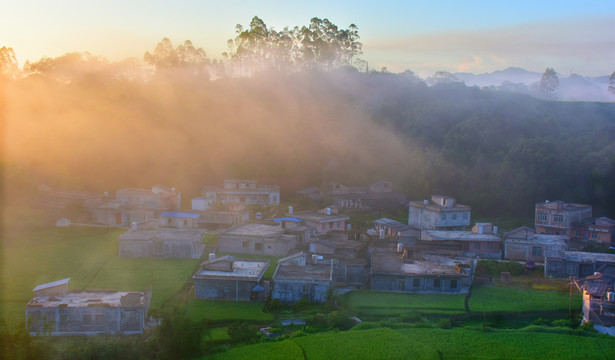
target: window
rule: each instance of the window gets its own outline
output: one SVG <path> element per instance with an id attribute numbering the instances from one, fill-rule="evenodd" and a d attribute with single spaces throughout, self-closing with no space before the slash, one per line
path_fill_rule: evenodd
<path id="1" fill-rule="evenodd" d="M 309 294 L 310 286 L 311 285 L 303 285 L 302 287 L 302 291 L 304 295 L 305 295 Z"/>
<path id="2" fill-rule="evenodd" d="M 398 279 L 397 282 L 397 290 L 404 290 L 405 288 L 405 280 L 403 279 Z"/>
<path id="3" fill-rule="evenodd" d="M 551 229 L 547 228 L 546 230 L 545 228 L 545 233 L 547 234 L 551 234 Z"/>
<path id="4" fill-rule="evenodd" d="M 333 222 L 330 222 L 329 224 L 329 228 L 332 229 L 333 227 Z"/>
<path id="5" fill-rule="evenodd" d="M 441 216 L 441 220 L 446 220 L 447 218 L 446 214 L 442 214 Z"/>
<path id="6" fill-rule="evenodd" d="M 592 238 L 595 239 L 598 237 L 598 233 L 595 231 L 593 232 L 592 233 Z"/>
<path id="7" fill-rule="evenodd" d="M 228 293 L 230 289 L 228 285 L 224 286 L 224 289 L 223 289 L 225 293 Z"/>
<path id="8" fill-rule="evenodd" d="M 494 244 L 492 243 L 488 243 L 487 245 L 487 249 L 492 250 L 494 249 Z"/>
<path id="9" fill-rule="evenodd" d="M 441 280 L 439 279 L 434 279 L 433 282 L 435 288 L 440 288 L 441 286 Z"/>
<path id="10" fill-rule="evenodd" d="M 257 251 L 261 251 L 262 249 L 262 245 L 264 244 L 260 243 L 255 243 L 254 246 L 255 244 L 255 250 Z"/>
<path id="11" fill-rule="evenodd" d="M 86 314 L 84 315 L 83 316 L 83 325 L 88 326 L 93 324 L 93 322 L 92 315 Z"/>
<path id="12" fill-rule="evenodd" d="M 561 215 L 553 215 L 553 218 L 554 222 L 562 223 L 563 221 L 563 215 L 559 214 Z"/>
<path id="13" fill-rule="evenodd" d="M 187 220 L 183 220 L 183 225 L 186 226 L 188 225 L 188 221 Z"/>
<path id="14" fill-rule="evenodd" d="M 567 266 L 567 275 L 576 275 L 577 271 L 576 266 L 574 264 L 570 264 L 568 265 Z"/>
<path id="15" fill-rule="evenodd" d="M 414 288 L 418 288 L 420 285 L 420 279 L 416 278 L 414 279 L 413 280 L 413 286 Z"/>
<path id="16" fill-rule="evenodd" d="M 60 324 L 66 324 L 68 320 L 68 315 L 64 313 L 64 314 L 61 313 L 59 317 Z"/>
<path id="17" fill-rule="evenodd" d="M 167 224 L 170 224 L 168 225 L 172 224 L 172 219 L 168 218 L 170 219 L 167 219 Z"/>
<path id="18" fill-rule="evenodd" d="M 104 325 L 105 315 L 103 314 L 99 314 L 95 315 L 95 325 L 98 326 L 102 326 Z"/>
<path id="19" fill-rule="evenodd" d="M 463 215 L 463 219 L 466 220 L 468 219 L 468 213 L 464 213 Z"/>
<path id="20" fill-rule="evenodd" d="M 480 250 L 480 243 L 476 242 L 478 243 L 474 243 L 474 249 L 478 250 L 479 248 Z"/>
<path id="21" fill-rule="evenodd" d="M 457 220 L 457 214 L 452 214 L 452 220 Z"/>
<path id="22" fill-rule="evenodd" d="M 576 237 L 580 237 L 581 236 L 581 232 L 579 231 L 575 231 L 575 235 Z"/>
<path id="23" fill-rule="evenodd" d="M 547 219 L 547 218 L 546 214 L 542 212 L 538 212 L 537 215 L 537 219 L 541 221 L 546 221 Z"/>
<path id="24" fill-rule="evenodd" d="M 535 257 L 542 257 L 542 248 L 538 246 L 534 246 L 533 248 L 532 246 L 532 256 Z"/>
<path id="25" fill-rule="evenodd" d="M 164 250 L 164 242 L 162 241 L 157 241 L 153 243 L 152 253 L 158 255 L 163 254 Z"/>
<path id="26" fill-rule="evenodd" d="M 247 240 L 243 240 L 245 241 L 242 241 L 242 247 L 246 247 L 247 249 L 248 245 L 248 241 Z"/>
<path id="27" fill-rule="evenodd" d="M 451 279 L 450 282 L 450 288 L 452 289 L 456 289 L 457 287 L 457 280 L 455 279 Z"/>

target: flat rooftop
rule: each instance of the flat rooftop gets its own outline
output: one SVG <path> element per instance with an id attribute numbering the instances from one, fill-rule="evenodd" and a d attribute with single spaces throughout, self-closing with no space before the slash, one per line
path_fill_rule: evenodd
<path id="1" fill-rule="evenodd" d="M 303 213 L 295 213 L 294 216 L 300 219 L 305 220 L 321 222 L 339 221 L 344 220 L 349 220 L 349 217 L 344 215 L 334 214 L 328 215 L 324 213 L 316 212 L 305 212 Z"/>
<path id="2" fill-rule="evenodd" d="M 140 294 L 140 301 L 141 305 L 145 305 L 145 293 L 141 292 L 107 292 L 87 291 L 85 292 L 81 292 L 69 293 L 63 296 L 34 296 L 27 304 L 28 307 L 42 307 L 46 308 L 65 307 L 77 308 L 78 307 L 95 307 L 99 306 L 108 307 L 120 307 L 122 297 L 131 294 Z"/>
<path id="3" fill-rule="evenodd" d="M 456 266 L 440 263 L 422 260 L 411 260 L 403 259 L 401 253 L 379 252 L 372 255 L 372 273 L 381 274 L 404 275 L 437 275 L 463 277 L 469 276 L 465 272 L 461 272 Z"/>
<path id="4" fill-rule="evenodd" d="M 222 234 L 225 235 L 233 235 L 250 236 L 269 237 L 278 236 L 282 234 L 283 230 L 278 226 L 267 225 L 261 224 L 245 224 L 232 229 Z"/>
<path id="5" fill-rule="evenodd" d="M 420 240 L 425 241 L 441 241 L 446 240 L 469 241 L 500 241 L 500 237 L 498 235 L 490 234 L 477 234 L 471 231 L 458 231 L 436 230 L 422 230 Z"/>
<path id="6" fill-rule="evenodd" d="M 306 264 L 305 266 L 293 265 L 285 265 L 279 264 L 273 278 L 274 281 L 279 280 L 307 280 L 330 281 L 332 280 L 332 264 Z"/>
<path id="7" fill-rule="evenodd" d="M 596 261 L 607 262 L 615 263 L 615 254 L 601 253 L 597 253 L 574 251 L 564 251 L 562 257 L 567 260 L 586 262 L 592 262 Z"/>
<path id="8" fill-rule="evenodd" d="M 209 270 L 201 267 L 194 276 L 195 278 L 208 279 L 206 278 L 227 279 L 234 279 L 239 278 L 256 281 L 260 279 L 268 267 L 270 263 L 267 261 L 234 260 L 232 262 L 232 271 L 214 270 Z"/>

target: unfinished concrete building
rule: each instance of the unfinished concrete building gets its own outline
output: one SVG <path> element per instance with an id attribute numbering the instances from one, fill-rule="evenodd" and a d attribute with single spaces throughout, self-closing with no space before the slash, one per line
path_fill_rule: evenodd
<path id="1" fill-rule="evenodd" d="M 123 291 L 119 292 L 107 290 L 89 290 L 82 292 L 68 292 L 68 282 L 70 278 L 37 286 L 34 290 L 35 296 L 26 304 L 26 324 L 31 335 L 85 335 L 108 334 L 134 334 L 143 332 L 151 296 L 151 289 L 144 291 Z"/>
<path id="2" fill-rule="evenodd" d="M 278 260 L 279 262 L 273 277 L 273 288 L 272 297 L 279 300 L 282 303 L 294 303 L 300 300 L 305 299 L 311 302 L 325 302 L 327 291 L 334 286 L 333 273 L 333 263 L 307 263 L 306 253 L 300 252 Z"/>
<path id="3" fill-rule="evenodd" d="M 269 261 L 239 259 L 229 256 L 217 258 L 212 254 L 212 259 L 202 263 L 199 269 L 192 278 L 195 280 L 194 293 L 195 298 L 200 299 L 224 300 L 239 301 L 262 300 L 264 295 L 264 288 L 260 285 L 264 274 L 270 263 Z"/>
<path id="4" fill-rule="evenodd" d="M 470 216 L 471 210 L 470 206 L 460 204 L 456 203 L 455 198 L 441 195 L 432 195 L 431 201 L 427 200 L 419 201 L 410 201 L 408 205 L 409 209 L 408 225 L 421 230 L 464 230 L 466 226 L 470 226 Z"/>

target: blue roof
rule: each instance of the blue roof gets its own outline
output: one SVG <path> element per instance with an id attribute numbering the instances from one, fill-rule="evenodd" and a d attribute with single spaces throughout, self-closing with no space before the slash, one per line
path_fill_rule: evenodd
<path id="1" fill-rule="evenodd" d="M 257 292 L 261 292 L 264 291 L 264 288 L 261 286 L 257 284 L 254 288 L 251 289 L 251 291 Z"/>
<path id="2" fill-rule="evenodd" d="M 160 214 L 161 217 L 167 217 L 186 218 L 191 218 L 195 219 L 199 217 L 201 215 L 199 214 L 192 213 L 178 212 L 174 212 L 166 211 Z"/>
<path id="3" fill-rule="evenodd" d="M 278 222 L 276 223 L 280 223 L 283 221 L 297 222 L 301 222 L 304 220 L 294 217 L 283 217 L 279 218 L 269 219 L 270 220 Z"/>

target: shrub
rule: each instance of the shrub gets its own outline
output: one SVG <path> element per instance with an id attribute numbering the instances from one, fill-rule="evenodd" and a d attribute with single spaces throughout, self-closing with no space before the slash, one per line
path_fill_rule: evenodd
<path id="1" fill-rule="evenodd" d="M 535 325 L 547 325 L 549 324 L 549 320 L 543 318 L 539 318 L 535 320 L 530 324 Z"/>
<path id="2" fill-rule="evenodd" d="M 257 330 L 244 321 L 245 322 L 236 322 L 229 326 L 228 330 L 228 334 L 230 338 L 231 343 L 235 344 L 240 343 L 249 342 L 255 340 L 259 334 Z"/>

